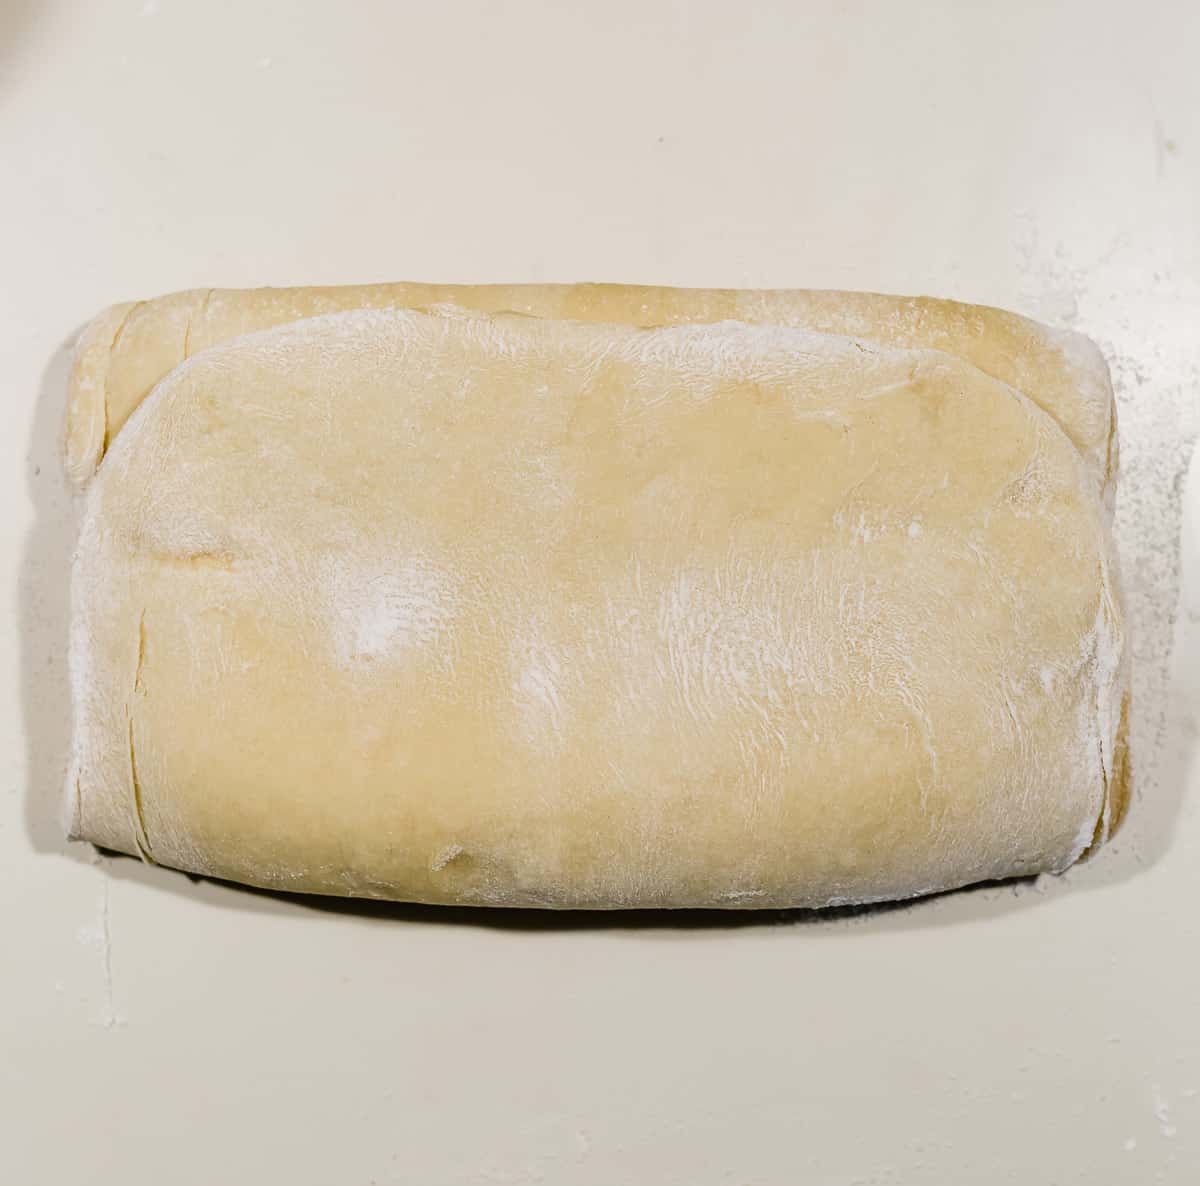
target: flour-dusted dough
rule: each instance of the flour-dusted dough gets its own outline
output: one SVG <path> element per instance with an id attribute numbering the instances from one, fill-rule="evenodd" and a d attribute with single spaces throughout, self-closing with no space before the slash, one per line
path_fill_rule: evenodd
<path id="1" fill-rule="evenodd" d="M 1048 327 L 1006 311 L 943 300 L 839 291 L 694 289 L 607 284 L 547 285 L 445 285 L 399 283 L 356 286 L 241 290 L 195 290 L 113 307 L 93 322 L 81 341 L 70 393 L 67 438 L 67 469 L 77 483 L 85 482 L 134 408 L 174 366 L 204 349 L 245 334 L 313 316 L 359 308 L 421 308 L 449 304 L 482 312 L 514 312 L 537 317 L 626 324 L 644 327 L 737 320 L 753 324 L 774 324 L 860 338 L 891 347 L 936 349 L 953 354 L 1026 394 L 1056 419 L 1104 486 L 1110 505 L 1117 460 L 1113 400 L 1106 364 L 1094 344 L 1081 335 Z"/>
<path id="2" fill-rule="evenodd" d="M 172 866 L 275 888 L 429 901 L 567 907 L 819 905 L 907 897 L 995 877 L 1065 868 L 1112 829 L 1125 803 L 1125 648 L 1105 496 L 1108 446 L 1075 437 L 1112 414 L 1059 378 L 1053 407 L 950 354 L 779 326 L 729 322 L 659 328 L 441 310 L 358 310 L 305 319 L 217 344 L 172 367 L 127 422 L 89 484 L 73 582 L 74 759 L 68 787 L 75 834 Z M 1036 379 L 1044 365 L 1021 356 L 1010 361 Z"/>

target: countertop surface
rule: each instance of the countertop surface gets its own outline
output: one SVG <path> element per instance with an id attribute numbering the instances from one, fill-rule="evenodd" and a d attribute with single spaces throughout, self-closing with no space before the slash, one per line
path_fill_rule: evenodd
<path id="1" fill-rule="evenodd" d="M 870 3 L 327 3 L 318 0 L 0 0 L 0 375 L 8 421 L 0 438 L 4 771 L 0 817 L 0 1176 L 5 1182 L 321 1186 L 518 1184 L 734 1186 L 987 1183 L 1192 1184 L 1200 1177 L 1200 479 L 1185 483 L 1200 405 L 1200 6 L 1192 2 Z M 859 288 L 940 295 L 1012 308 L 1092 335 L 1108 354 L 1120 403 L 1124 467 L 1117 521 L 1134 630 L 1137 794 L 1129 824 L 1109 850 L 1063 877 L 959 892 L 912 905 L 826 915 L 557 915 L 321 904 L 201 881 L 63 842 L 57 811 L 69 729 L 64 650 L 73 509 L 59 472 L 58 439 L 71 341 L 102 305 L 181 288 L 391 280 L 618 280 L 667 284 Z"/>

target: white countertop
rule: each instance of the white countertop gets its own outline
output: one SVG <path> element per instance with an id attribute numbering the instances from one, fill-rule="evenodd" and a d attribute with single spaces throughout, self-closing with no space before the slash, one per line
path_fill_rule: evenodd
<path id="1" fill-rule="evenodd" d="M 1 444 L 5 774 L 0 822 L 0 929 L 5 945 L 0 1014 L 0 1177 L 4 1182 L 189 1186 L 540 1183 L 568 1186 L 1023 1183 L 1192 1184 L 1200 1177 L 1200 474 L 1183 531 L 1184 597 L 1169 680 L 1162 674 L 1180 528 L 1172 497 L 1200 422 L 1200 9 L 1196 2 L 808 2 L 406 3 L 292 0 L 0 0 L 0 377 L 9 421 Z M 551 916 L 314 905 L 204 882 L 64 843 L 55 818 L 66 747 L 65 625 L 70 506 L 56 467 L 68 341 L 101 305 L 179 288 L 394 279 L 551 280 L 862 288 L 940 295 L 1005 306 L 1092 333 L 1110 354 L 1125 427 L 1121 533 L 1137 636 L 1140 794 L 1127 829 L 1101 857 L 1066 876 L 837 918 L 604 916 L 573 926 Z"/>

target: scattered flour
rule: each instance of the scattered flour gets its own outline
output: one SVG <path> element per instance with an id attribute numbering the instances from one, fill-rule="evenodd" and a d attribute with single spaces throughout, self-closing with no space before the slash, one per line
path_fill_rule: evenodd
<path id="1" fill-rule="evenodd" d="M 1180 589 L 1180 538 L 1184 481 L 1200 427 L 1200 351 L 1196 351 L 1200 308 L 1200 277 L 1179 270 L 1167 241 L 1157 242 L 1150 230 L 1136 246 L 1120 235 L 1103 251 L 1085 258 L 1060 244 L 1051 248 L 1041 241 L 1032 223 L 1014 244 L 1025 280 L 1020 309 L 1031 316 L 1070 327 L 1095 340 L 1108 362 L 1117 400 L 1120 467 L 1114 526 L 1121 562 L 1132 656 L 1130 737 L 1135 805 L 1128 826 L 1134 839 L 1131 858 L 1137 859 L 1137 835 L 1146 827 L 1135 801 L 1156 799 L 1163 776 L 1163 742 L 1167 718 L 1168 664 Z"/>

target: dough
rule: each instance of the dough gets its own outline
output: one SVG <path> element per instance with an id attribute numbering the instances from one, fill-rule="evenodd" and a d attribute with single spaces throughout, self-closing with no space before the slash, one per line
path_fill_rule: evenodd
<path id="1" fill-rule="evenodd" d="M 597 318 L 618 313 L 633 289 L 543 290 L 536 316 L 366 308 L 306 318 L 297 294 L 276 328 L 244 335 L 231 317 L 150 307 L 146 367 L 131 353 L 136 316 L 104 353 L 85 340 L 73 399 L 109 404 L 108 452 L 89 484 L 73 578 L 74 753 L 68 788 L 73 834 L 177 868 L 279 889 L 421 901 L 562 907 L 816 906 L 909 897 L 985 879 L 1064 869 L 1107 836 L 1125 809 L 1127 654 L 1109 525 L 1111 399 L 1069 379 L 1087 349 L 1008 315 L 968 311 L 1009 345 L 957 336 L 1031 389 L 1024 392 L 952 352 L 893 344 L 896 337 L 947 336 L 921 312 L 907 336 L 863 311 L 888 298 L 818 295 L 810 305 L 860 311 L 863 338 L 746 321 L 649 327 L 551 318 L 590 291 Z M 689 296 L 652 289 L 646 321 L 685 322 Z M 180 366 L 161 321 L 221 328 L 200 352 L 186 332 Z M 700 321 L 725 299 L 769 306 L 769 293 L 695 298 Z M 267 317 L 248 293 L 246 321 Z"/>
<path id="2" fill-rule="evenodd" d="M 796 290 L 683 289 L 606 284 L 552 285 L 443 285 L 402 283 L 344 287 L 241 290 L 192 290 L 152 300 L 115 306 L 93 322 L 81 341 L 70 391 L 67 437 L 67 469 L 78 484 L 86 481 L 134 408 L 173 367 L 197 352 L 247 333 L 322 314 L 358 308 L 420 308 L 448 304 L 484 312 L 516 312 L 538 317 L 651 326 L 738 320 L 752 324 L 775 324 L 867 339 L 886 346 L 937 349 L 961 357 L 989 375 L 1019 389 L 1054 416 L 1100 480 L 1111 479 L 1116 470 L 1113 400 L 1106 364 L 1094 344 L 1079 334 L 1056 330 L 1006 311 L 942 300 L 863 293 Z M 1105 495 L 1111 505 L 1112 481 L 1107 480 Z"/>

